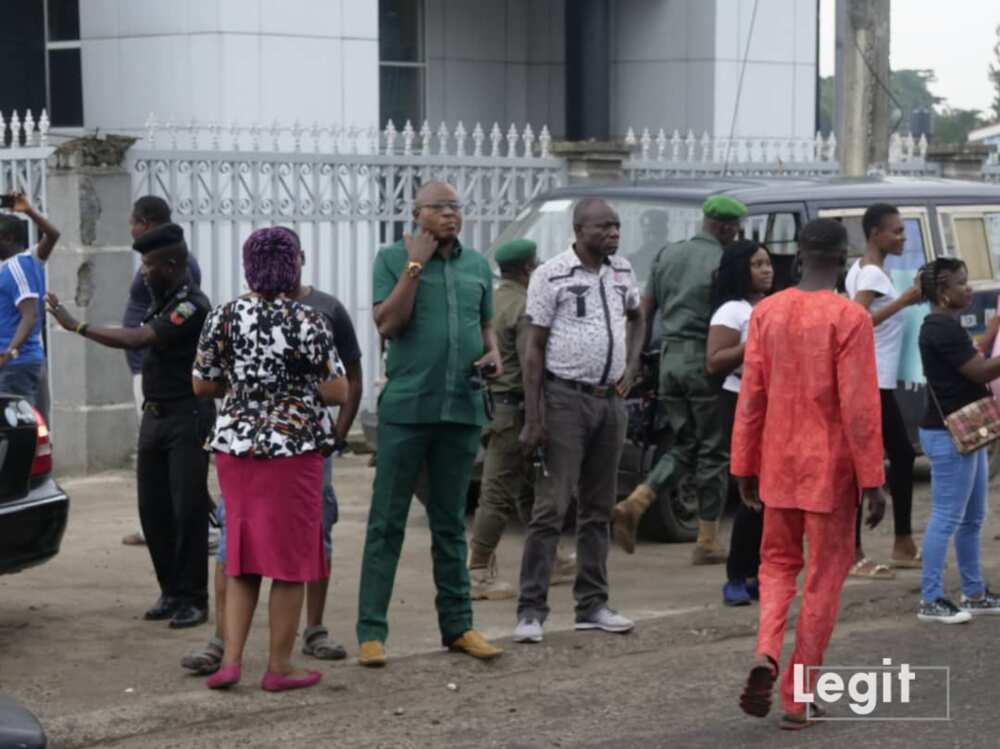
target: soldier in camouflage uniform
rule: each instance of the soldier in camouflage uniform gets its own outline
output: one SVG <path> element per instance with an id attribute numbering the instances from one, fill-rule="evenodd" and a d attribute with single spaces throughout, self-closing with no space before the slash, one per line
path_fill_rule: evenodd
<path id="1" fill-rule="evenodd" d="M 685 476 L 693 476 L 699 503 L 699 530 L 692 560 L 694 564 L 724 564 L 727 554 L 716 539 L 728 486 L 728 446 L 724 441 L 719 412 L 719 383 L 705 371 L 705 348 L 713 304 L 711 289 L 724 247 L 737 237 L 741 219 L 748 213 L 745 205 L 734 199 L 720 195 L 705 200 L 703 229 L 688 241 L 664 248 L 655 260 L 643 298 L 643 310 L 648 324 L 659 309 L 662 332 L 659 395 L 675 438 L 671 450 L 663 455 L 644 481 L 613 512 L 614 538 L 629 553 L 633 553 L 638 521 L 661 491 L 676 490 Z"/>
<path id="2" fill-rule="evenodd" d="M 530 459 L 525 457 L 518 439 L 524 423 L 523 389 L 521 363 L 530 323 L 525 315 L 528 279 L 538 265 L 536 242 L 519 238 L 501 245 L 494 255 L 503 279 L 494 291 L 494 328 L 503 365 L 503 374 L 490 384 L 496 407 L 494 419 L 487 430 L 489 440 L 483 467 L 480 502 L 474 519 L 469 561 L 471 595 L 474 600 L 501 600 L 514 598 L 514 591 L 511 585 L 498 579 L 496 550 L 509 519 L 515 514 L 526 524 L 530 521 L 534 497 L 534 468 Z M 559 552 L 552 576 L 552 583 L 567 582 L 575 578 L 575 556 Z"/>

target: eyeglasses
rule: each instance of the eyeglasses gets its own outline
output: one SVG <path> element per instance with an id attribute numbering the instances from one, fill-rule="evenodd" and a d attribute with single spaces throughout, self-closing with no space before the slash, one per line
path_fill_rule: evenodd
<path id="1" fill-rule="evenodd" d="M 463 203 L 456 201 L 442 201 L 440 202 L 417 204 L 418 209 L 426 208 L 435 212 L 443 212 L 446 210 L 450 210 L 456 212 L 460 211 L 463 207 Z"/>

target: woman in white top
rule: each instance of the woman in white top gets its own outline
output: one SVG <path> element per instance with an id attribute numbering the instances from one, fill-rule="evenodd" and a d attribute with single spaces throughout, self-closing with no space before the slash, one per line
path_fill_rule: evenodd
<path id="1" fill-rule="evenodd" d="M 731 440 L 745 346 L 752 309 L 772 289 L 774 274 L 770 254 L 765 246 L 750 240 L 740 240 L 725 248 L 716 278 L 714 293 L 717 308 L 711 319 L 706 348 L 706 370 L 711 375 L 725 378 L 720 396 L 722 424 L 727 443 Z M 747 605 L 759 596 L 756 578 L 759 562 L 759 551 L 763 526 L 763 515 L 740 502 L 734 519 L 727 568 L 727 581 L 723 588 L 723 600 L 726 605 Z"/>
<path id="2" fill-rule="evenodd" d="M 889 464 L 887 483 L 893 502 L 895 540 L 891 559 L 892 567 L 919 568 L 921 564 L 918 550 L 913 541 L 911 527 L 914 451 L 905 427 L 895 395 L 904 327 L 903 316 L 898 313 L 921 300 L 920 288 L 913 286 L 899 295 L 884 268 L 888 255 L 902 256 L 905 243 L 905 230 L 898 209 L 891 205 L 877 202 L 868 208 L 862 219 L 862 226 L 866 239 L 866 253 L 850 267 L 845 283 L 848 296 L 869 310 L 874 327 L 877 373 L 880 392 L 883 441 Z M 865 557 L 861 541 L 861 507 L 856 526 L 856 561 L 850 572 L 852 576 L 885 579 L 895 576 L 890 568 Z"/>

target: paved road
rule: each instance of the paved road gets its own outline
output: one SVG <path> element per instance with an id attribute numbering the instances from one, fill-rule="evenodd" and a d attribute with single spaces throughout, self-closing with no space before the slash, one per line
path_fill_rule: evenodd
<path id="1" fill-rule="evenodd" d="M 565 587 L 554 590 L 556 612 L 543 646 L 505 644 L 509 652 L 495 664 L 483 664 L 440 651 L 434 627 L 426 519 L 414 510 L 391 619 L 390 666 L 381 672 L 364 671 L 351 662 L 324 666 L 325 680 L 317 689 L 279 695 L 263 694 L 255 685 L 263 666 L 267 617 L 256 622 L 246 666 L 246 682 L 229 694 L 208 693 L 200 680 L 184 676 L 175 665 L 182 652 L 207 637 L 207 628 L 179 633 L 138 619 L 154 593 L 146 552 L 119 546 L 119 537 L 134 526 L 134 481 L 125 473 L 65 482 L 75 501 L 62 555 L 42 568 L 0 580 L 0 691 L 12 693 L 39 713 L 56 749 L 112 746 L 123 748 L 325 746 L 350 747 L 468 747 L 843 746 L 845 741 L 865 746 L 944 746 L 995 747 L 995 668 L 1000 616 L 961 627 L 920 626 L 913 615 L 919 573 L 906 571 L 894 582 L 851 581 L 846 591 L 841 621 L 827 662 L 877 666 L 883 657 L 916 665 L 950 665 L 952 721 L 945 723 L 827 723 L 790 736 L 776 729 L 776 714 L 762 721 L 745 718 L 736 707 L 755 628 L 755 609 L 726 609 L 718 604 L 721 569 L 688 567 L 689 547 L 644 545 L 635 557 L 612 553 L 611 570 L 615 604 L 641 621 L 635 633 L 626 637 L 566 631 L 571 619 L 571 594 Z M 344 512 L 335 532 L 335 586 L 328 619 L 333 630 L 352 646 L 358 564 L 371 472 L 362 458 L 344 461 L 337 476 Z M 513 602 L 476 604 L 477 624 L 493 636 L 507 636 L 513 623 Z M 993 520 L 984 545 L 988 570 L 997 580 L 1000 544 L 993 540 L 1000 524 Z M 521 534 L 516 528 L 500 553 L 512 576 L 520 550 Z M 891 541 L 891 527 L 865 536 L 870 551 L 885 557 Z M 915 524 L 919 531 L 926 518 L 926 487 L 920 487 Z M 954 562 L 947 578 L 955 586 Z"/>

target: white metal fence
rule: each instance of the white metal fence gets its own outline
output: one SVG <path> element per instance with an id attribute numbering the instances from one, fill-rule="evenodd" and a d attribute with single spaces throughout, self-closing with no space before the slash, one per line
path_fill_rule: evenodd
<path id="1" fill-rule="evenodd" d="M 151 119 L 144 140 L 129 152 L 134 195 L 154 194 L 164 197 L 173 208 L 175 221 L 185 227 L 188 241 L 202 268 L 204 289 L 216 304 L 237 296 L 244 289 L 240 250 L 245 237 L 256 227 L 279 224 L 296 229 L 306 252 L 305 282 L 338 296 L 355 321 L 363 356 L 367 407 L 372 407 L 380 344 L 372 322 L 370 269 L 377 247 L 395 241 L 411 226 L 413 200 L 420 185 L 431 180 L 446 180 L 455 186 L 464 204 L 463 242 L 483 250 L 532 198 L 565 182 L 565 163 L 550 156 L 548 131 L 543 127 L 537 136 L 530 126 L 503 131 L 495 124 L 488 133 L 478 124 L 469 132 L 461 125 L 432 132 L 426 122 L 418 133 L 408 123 L 400 132 L 390 123 L 384 131 L 275 125 L 270 127 L 160 126 Z"/>
<path id="2" fill-rule="evenodd" d="M 714 138 L 706 132 L 699 137 L 690 129 L 685 136 L 675 129 L 669 136 L 662 128 L 655 134 L 645 128 L 638 137 L 634 129 L 629 128 L 624 142 L 636 151 L 624 164 L 626 178 L 633 182 L 674 177 L 766 176 L 835 176 L 839 171 L 836 136 L 831 133 L 827 137 L 817 132 L 814 138 Z M 925 175 L 936 171 L 926 163 L 927 140 L 922 136 L 918 141 L 912 137 L 893 134 L 890 140 L 888 170 L 889 174 Z"/>
<path id="3" fill-rule="evenodd" d="M 48 114 L 43 110 L 37 121 L 29 109 L 22 117 L 16 110 L 7 117 L 0 111 L 0 194 L 23 192 L 37 209 L 45 214 L 47 207 L 47 159 L 55 150 L 46 143 L 49 126 Z M 31 222 L 27 222 L 28 242 L 36 241 L 36 227 Z"/>

